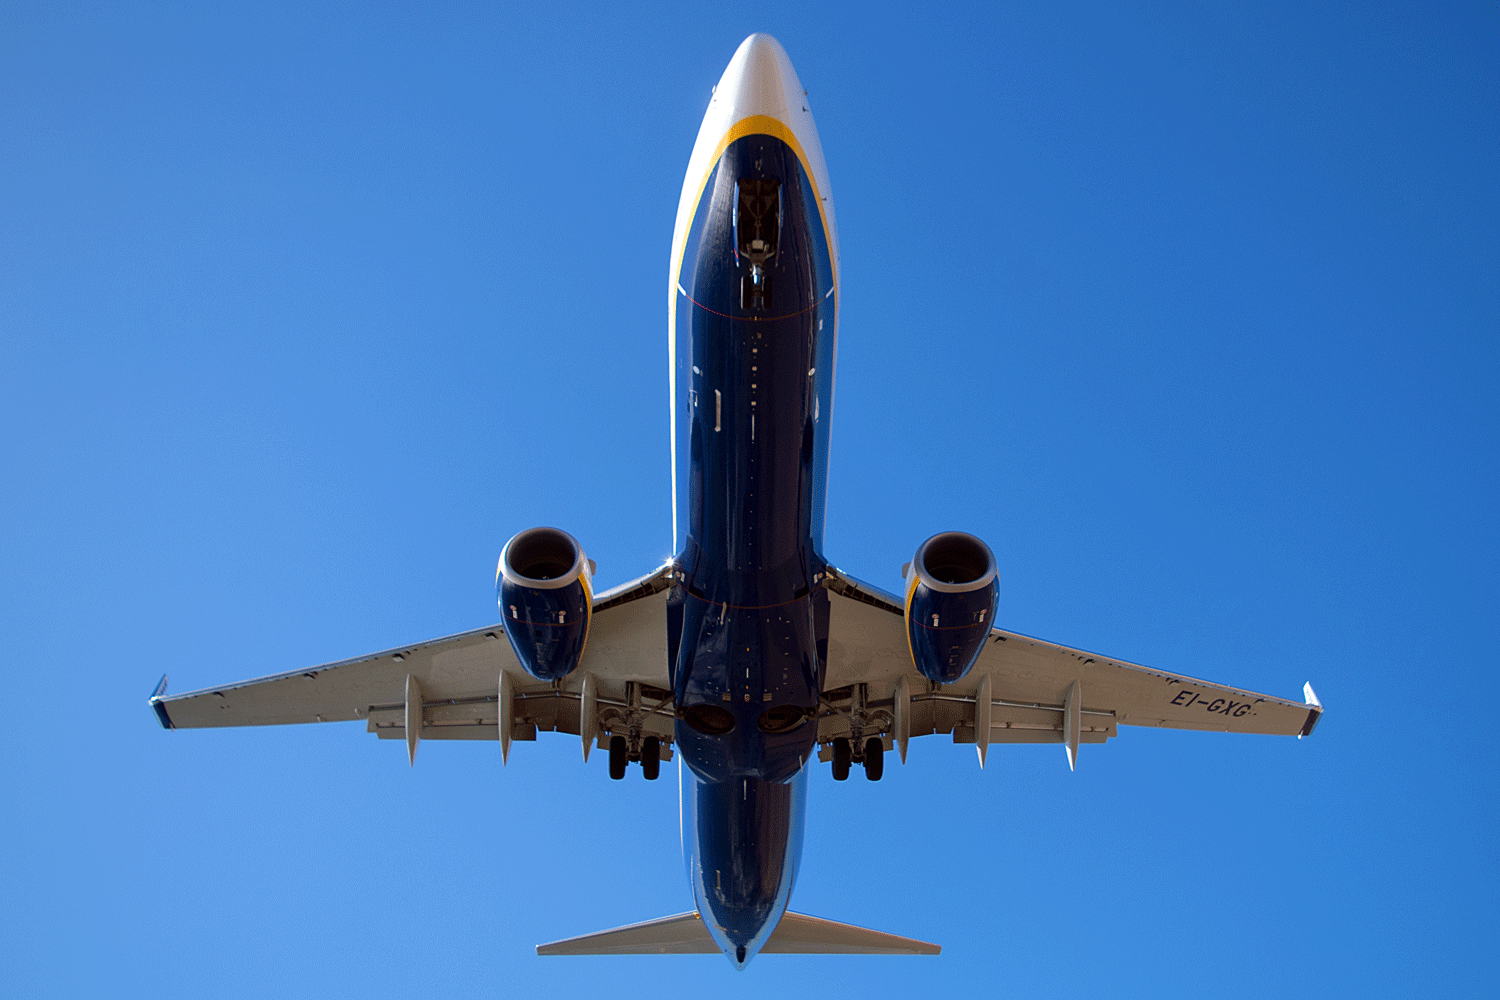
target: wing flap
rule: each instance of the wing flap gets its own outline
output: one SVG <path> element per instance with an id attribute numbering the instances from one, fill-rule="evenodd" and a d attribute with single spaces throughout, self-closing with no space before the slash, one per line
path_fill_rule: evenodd
<path id="1" fill-rule="evenodd" d="M 498 739 L 498 696 L 459 702 L 425 703 L 421 739 Z M 580 735 L 579 699 L 556 694 L 549 689 L 546 694 L 517 700 L 519 720 L 512 725 L 512 740 L 533 740 L 538 730 Z M 383 738 L 405 739 L 404 705 L 372 706 L 367 715 L 367 731 Z M 639 725 L 642 735 L 655 736 L 660 740 L 670 742 L 675 737 L 674 718 L 670 713 L 658 711 L 643 715 Z M 605 720 L 608 722 L 610 702 L 606 700 Z M 647 688 L 660 696 L 667 693 Z"/>
<path id="2" fill-rule="evenodd" d="M 954 693 L 956 685 L 935 693 L 919 689 L 908 708 L 909 736 L 950 735 L 955 743 L 976 743 L 975 693 Z M 990 743 L 1054 743 L 1063 741 L 1063 706 L 1024 706 L 995 701 L 991 713 Z M 837 737 L 853 735 L 854 723 L 848 697 L 836 691 L 824 700 L 835 709 L 819 719 L 819 741 L 825 743 Z M 1082 716 L 1081 732 L 1083 743 L 1101 743 L 1117 734 L 1116 719 L 1110 712 L 1085 710 Z M 862 735 L 873 735 L 894 723 L 891 697 L 871 698 L 866 702 L 867 716 L 876 722 L 874 729 L 867 725 L 861 727 Z"/>

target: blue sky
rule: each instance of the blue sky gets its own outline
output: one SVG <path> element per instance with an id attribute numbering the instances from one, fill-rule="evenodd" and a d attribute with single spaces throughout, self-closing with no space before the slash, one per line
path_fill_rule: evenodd
<path id="1" fill-rule="evenodd" d="M 1070 5 L 945 14 L 871 4 L 532 8 L 479 5 L 88 5 L 8 3 L 0 38 L 0 517 L 9 718 L 0 828 L 0 991 L 17 996 L 583 995 L 776 994 L 824 979 L 889 994 L 985 989 L 987 995 L 1485 995 L 1497 926 L 1497 755 L 1486 715 L 1496 702 L 1497 323 L 1500 307 L 1500 15 L 1494 5 Z M 838 567 L 889 589 L 920 540 L 951 527 L 986 537 L 1001 563 L 1000 622 L 1014 630 L 1285 697 L 1311 679 L 1329 712 L 1310 741 L 1125 729 L 1068 773 L 1060 747 L 998 749 L 981 773 L 971 750 L 928 737 L 878 785 L 814 775 L 798 909 L 943 943 L 940 960 L 764 957 L 737 975 L 722 958 L 536 959 L 534 943 L 688 909 L 673 780 L 613 782 L 566 737 L 518 746 L 502 770 L 498 746 L 431 743 L 408 770 L 403 747 L 348 725 L 165 733 L 144 702 L 162 672 L 178 691 L 346 657 L 493 622 L 493 561 L 514 531 L 554 523 L 581 538 L 607 586 L 655 567 L 671 548 L 664 295 L 673 210 L 708 92 L 742 37 L 761 29 L 781 39 L 812 98 L 838 202 L 844 281 L 826 553 Z"/>

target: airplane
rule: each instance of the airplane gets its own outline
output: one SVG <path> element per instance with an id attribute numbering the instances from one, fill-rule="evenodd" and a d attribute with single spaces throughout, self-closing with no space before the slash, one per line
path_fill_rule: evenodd
<path id="1" fill-rule="evenodd" d="M 991 745 L 1061 743 L 1071 769 L 1082 745 L 1105 743 L 1121 725 L 1308 736 L 1323 710 L 1309 683 L 1300 702 L 1223 686 L 1036 639 L 995 626 L 999 578 L 992 550 L 972 534 L 948 531 L 922 541 L 903 571 L 903 594 L 892 594 L 845 573 L 825 558 L 823 538 L 840 296 L 840 258 L 830 181 L 807 96 L 782 46 L 767 34 L 754 34 L 739 46 L 713 93 L 690 158 L 676 216 L 667 288 L 674 557 L 644 576 L 595 594 L 594 566 L 575 537 L 551 526 L 521 531 L 504 546 L 496 576 L 500 623 L 351 660 L 170 696 L 164 676 L 149 702 L 166 729 L 360 720 L 379 738 L 404 740 L 412 765 L 420 740 L 497 739 L 504 764 L 513 745 L 552 731 L 579 737 L 584 761 L 603 749 L 612 780 L 638 762 L 645 780 L 657 779 L 662 761 L 677 757 L 683 845 L 695 907 L 689 912 L 536 947 L 544 955 L 720 952 L 741 970 L 759 953 L 938 954 L 939 945 L 789 911 L 803 843 L 809 773 L 825 761 L 840 782 L 857 766 L 878 782 L 890 747 L 905 763 L 910 739 L 936 734 L 974 745 L 982 768 Z"/>

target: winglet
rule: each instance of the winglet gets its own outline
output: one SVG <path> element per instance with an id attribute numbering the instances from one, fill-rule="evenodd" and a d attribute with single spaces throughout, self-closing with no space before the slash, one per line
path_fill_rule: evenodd
<path id="1" fill-rule="evenodd" d="M 149 703 L 154 710 L 163 728 L 170 730 L 175 728 L 162 700 L 166 693 L 168 684 L 168 677 L 165 673 L 152 693 Z"/>
<path id="2" fill-rule="evenodd" d="M 1305 701 L 1310 707 L 1309 714 L 1297 738 L 1301 739 L 1311 735 L 1321 717 L 1323 707 L 1309 681 L 1304 683 L 1304 695 Z"/>

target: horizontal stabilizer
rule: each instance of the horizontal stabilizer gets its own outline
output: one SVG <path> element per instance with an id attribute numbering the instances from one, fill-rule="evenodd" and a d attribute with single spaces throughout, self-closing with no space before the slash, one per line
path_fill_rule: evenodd
<path id="1" fill-rule="evenodd" d="M 698 913 L 690 912 L 537 946 L 538 955 L 708 954 L 720 953 L 720 949 L 709 934 Z M 873 954 L 938 955 L 942 949 L 938 945 L 811 916 L 786 911 L 767 943 L 761 950 L 762 954 Z"/>
<path id="2" fill-rule="evenodd" d="M 937 955 L 942 951 L 940 945 L 807 915 L 787 911 L 761 953 L 812 954 L 870 954 Z"/>
<path id="3" fill-rule="evenodd" d="M 689 912 L 536 946 L 537 955 L 697 954 L 718 954 L 720 949 L 710 936 L 696 912 Z"/>

